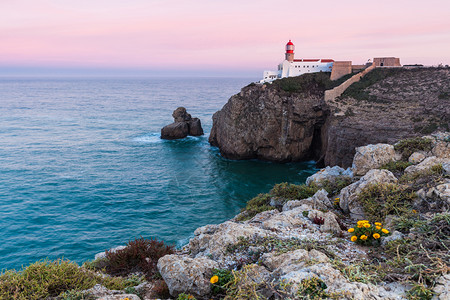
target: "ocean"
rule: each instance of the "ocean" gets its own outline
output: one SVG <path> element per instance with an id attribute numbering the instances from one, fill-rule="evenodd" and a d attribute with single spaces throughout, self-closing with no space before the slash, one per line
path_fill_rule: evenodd
<path id="1" fill-rule="evenodd" d="M 0 269 L 18 269 L 38 260 L 64 258 L 80 263 L 93 258 L 95 254 L 138 237 L 155 238 L 180 247 L 188 242 L 196 228 L 208 224 L 218 224 L 232 217 L 242 209 L 248 200 L 260 193 L 268 192 L 274 184 L 284 182 L 303 183 L 307 177 L 316 171 L 313 162 L 280 164 L 260 161 L 235 161 L 224 159 L 217 149 L 209 145 L 208 138 L 212 123 L 212 115 L 226 103 L 229 97 L 251 82 L 250 78 L 0 78 Z M 174 121 L 171 114 L 178 106 L 184 106 L 191 115 L 201 119 L 205 135 L 170 141 L 160 140 L 160 128 Z"/>

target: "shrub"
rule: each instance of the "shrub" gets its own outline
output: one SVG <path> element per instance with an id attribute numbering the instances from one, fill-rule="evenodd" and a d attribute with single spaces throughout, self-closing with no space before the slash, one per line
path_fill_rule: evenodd
<path id="1" fill-rule="evenodd" d="M 408 160 L 409 156 L 415 152 L 418 151 L 431 151 L 432 147 L 432 140 L 427 138 L 415 137 L 417 138 L 412 138 L 399 141 L 398 143 L 394 145 L 394 149 L 402 154 L 402 159 L 404 160 Z"/>
<path id="2" fill-rule="evenodd" d="M 260 212 L 272 210 L 277 208 L 280 209 L 280 207 L 275 207 L 270 205 L 271 199 L 273 198 L 277 198 L 278 202 L 283 204 L 289 200 L 298 199 L 303 199 L 313 196 L 318 189 L 318 186 L 297 185 L 284 182 L 285 183 L 276 184 L 269 193 L 264 194 L 260 194 L 248 201 L 247 205 L 242 211 L 247 213 L 240 215 L 237 219 L 238 221 L 242 221 L 250 219 Z"/>
<path id="3" fill-rule="evenodd" d="M 246 207 L 241 211 L 246 213 L 244 214 L 243 214 L 236 218 L 238 221 L 242 221 L 250 219 L 257 214 L 264 211 L 267 211 L 275 209 L 275 207 L 271 206 L 270 203 L 271 196 L 268 194 L 258 194 L 257 196 L 248 201 Z"/>
<path id="4" fill-rule="evenodd" d="M 389 231 L 382 227 L 382 223 L 376 222 L 374 224 L 370 224 L 370 222 L 366 220 L 358 221 L 356 226 L 348 229 L 348 232 L 351 233 L 351 241 L 359 244 L 368 246 L 375 245 L 380 245 L 381 238 L 388 235 Z"/>
<path id="5" fill-rule="evenodd" d="M 222 269 L 214 269 L 213 271 L 213 275 L 210 280 L 210 282 L 212 286 L 211 290 L 214 295 L 223 294 L 227 293 L 226 292 L 226 287 L 228 284 L 233 278 L 232 272 L 230 270 Z"/>
<path id="6" fill-rule="evenodd" d="M 338 195 L 342 189 L 351 184 L 352 183 L 352 179 L 351 177 L 342 175 L 337 177 L 333 180 L 331 180 L 331 181 L 327 179 L 320 182 L 316 187 L 312 186 L 313 190 L 317 190 L 321 188 L 325 189 L 329 194 L 330 195 Z"/>
<path id="7" fill-rule="evenodd" d="M 92 288 L 96 284 L 101 284 L 110 289 L 122 290 L 135 284 L 123 278 L 119 278 L 103 277 L 79 266 L 73 262 L 62 260 L 53 261 L 53 262 L 45 260 L 38 262 L 32 264 L 18 272 L 12 270 L 4 272 L 0 277 L 0 299 L 44 299 L 50 297 L 56 297 L 67 292 L 70 297 L 74 298 L 78 291 Z"/>
<path id="8" fill-rule="evenodd" d="M 285 182 L 284 183 L 276 184 L 273 188 L 270 193 L 275 196 L 283 198 L 287 200 L 304 199 L 313 196 L 318 190 L 317 186 L 297 185 Z"/>
<path id="9" fill-rule="evenodd" d="M 108 259 L 108 263 L 106 270 L 109 274 L 116 275 L 125 275 L 136 272 L 143 272 L 147 279 L 151 279 L 157 271 L 157 263 L 158 259 L 165 255 L 174 253 L 174 247 L 166 245 L 162 241 L 158 241 L 155 239 L 145 239 L 142 237 L 128 242 L 126 248 L 114 252 L 110 251 L 106 251 L 106 258 Z"/>
<path id="10" fill-rule="evenodd" d="M 182 293 L 178 295 L 177 300 L 196 300 L 196 299 L 193 295 L 189 294 Z"/>
<path id="11" fill-rule="evenodd" d="M 325 291 L 326 288 L 327 290 L 327 285 L 320 279 L 317 277 L 310 277 L 312 278 L 303 279 L 299 288 L 297 295 L 299 299 L 323 299 L 331 297 Z"/>
<path id="12" fill-rule="evenodd" d="M 283 78 L 272 82 L 272 86 L 283 91 L 293 93 L 293 92 L 300 93 L 304 93 L 308 92 L 317 93 L 317 92 L 322 93 L 327 89 L 333 88 L 337 84 L 330 80 L 330 73 L 326 72 L 318 72 L 316 73 L 304 74 L 300 76 Z"/>
<path id="13" fill-rule="evenodd" d="M 390 171 L 394 173 L 403 173 L 404 171 L 407 167 L 412 165 L 413 164 L 406 161 L 392 161 L 388 163 L 379 168 L 381 169 L 385 169 Z"/>
<path id="14" fill-rule="evenodd" d="M 422 284 L 415 284 L 412 289 L 407 292 L 407 299 L 412 300 L 430 300 L 433 298 L 434 292 L 426 287 Z"/>
<path id="15" fill-rule="evenodd" d="M 263 280 L 257 280 L 258 274 L 257 270 L 256 265 L 246 265 L 239 271 L 232 271 L 232 277 L 231 281 L 227 284 L 227 294 L 224 300 L 230 300 L 237 299 L 244 300 L 265 299 L 261 291 L 269 286 Z"/>
<path id="16" fill-rule="evenodd" d="M 417 195 L 415 193 L 408 190 L 408 188 L 394 184 L 380 183 L 382 184 L 370 184 L 363 189 L 358 196 L 358 200 L 363 206 L 365 212 L 368 217 L 373 220 L 384 220 L 385 217 L 390 214 L 394 214 L 399 216 L 407 214 L 411 211 L 411 204 Z"/>

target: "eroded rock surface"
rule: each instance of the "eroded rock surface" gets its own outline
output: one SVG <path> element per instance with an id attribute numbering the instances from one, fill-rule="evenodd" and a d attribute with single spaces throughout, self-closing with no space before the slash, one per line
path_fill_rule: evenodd
<path id="1" fill-rule="evenodd" d="M 189 115 L 184 107 L 178 107 L 173 113 L 174 123 L 170 124 L 166 126 L 161 129 L 161 138 L 170 140 L 175 139 L 179 139 L 187 137 L 188 135 L 195 136 L 199 136 L 204 134 L 202 129 L 201 122 L 198 118 L 192 118 L 190 114 Z"/>

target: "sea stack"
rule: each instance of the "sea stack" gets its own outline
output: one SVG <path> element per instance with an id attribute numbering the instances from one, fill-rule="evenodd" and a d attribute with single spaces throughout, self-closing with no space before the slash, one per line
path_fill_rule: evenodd
<path id="1" fill-rule="evenodd" d="M 175 139 L 179 139 L 187 137 L 188 135 L 193 136 L 200 136 L 204 134 L 201 124 L 200 119 L 196 118 L 192 118 L 190 114 L 189 115 L 184 107 L 178 107 L 173 113 L 174 123 L 170 124 L 166 126 L 161 129 L 161 138 L 171 140 Z"/>

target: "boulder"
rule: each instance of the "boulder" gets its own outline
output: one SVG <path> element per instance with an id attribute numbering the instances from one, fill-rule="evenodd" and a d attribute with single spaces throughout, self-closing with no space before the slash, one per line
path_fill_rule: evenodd
<path id="1" fill-rule="evenodd" d="M 433 135 L 434 140 L 432 144 L 432 151 L 431 151 L 433 155 L 439 158 L 445 158 L 450 159 L 450 133 L 448 132 L 442 133 L 444 132 L 440 132 Z"/>
<path id="2" fill-rule="evenodd" d="M 189 127 L 187 122 L 176 122 L 166 126 L 161 129 L 161 138 L 171 140 L 175 139 L 179 139 L 187 137 L 189 133 Z"/>
<path id="3" fill-rule="evenodd" d="M 450 274 L 444 274 L 436 280 L 436 284 L 434 288 L 433 287 L 433 292 L 435 293 L 434 297 L 431 299 L 436 300 L 445 300 L 450 299 Z"/>
<path id="4" fill-rule="evenodd" d="M 310 220 L 314 220 L 314 218 L 318 218 L 323 220 L 323 224 L 320 225 L 320 231 L 325 232 L 338 233 L 342 232 L 341 231 L 338 221 L 337 220 L 338 217 L 333 213 L 331 212 L 327 212 L 325 213 L 317 210 L 313 210 L 309 212 L 308 217 Z"/>
<path id="5" fill-rule="evenodd" d="M 191 115 L 187 113 L 186 109 L 183 107 L 178 107 L 173 113 L 172 115 L 174 119 L 174 122 L 178 123 L 179 122 L 187 122 L 191 120 L 192 119 Z"/>
<path id="6" fill-rule="evenodd" d="M 174 123 L 170 124 L 166 126 L 161 129 L 161 138 L 164 139 L 169 139 L 169 140 L 185 138 L 189 135 L 194 136 L 199 136 L 204 134 L 202 128 L 200 119 L 196 118 L 192 118 L 190 114 L 189 115 L 184 107 L 178 107 L 173 113 Z"/>
<path id="7" fill-rule="evenodd" d="M 194 136 L 200 136 L 204 134 L 201 124 L 201 123 L 200 119 L 196 118 L 194 118 L 188 123 L 189 125 L 189 135 Z"/>
<path id="8" fill-rule="evenodd" d="M 358 219 L 362 219 L 366 217 L 361 206 L 357 200 L 359 193 L 367 186 L 371 184 L 388 183 L 396 183 L 398 180 L 390 171 L 386 170 L 372 169 L 358 181 L 342 189 L 339 196 L 340 200 L 340 206 L 345 212 L 349 212 L 353 218 Z"/>
<path id="9" fill-rule="evenodd" d="M 419 164 L 410 166 L 405 169 L 405 174 L 415 174 L 428 171 L 429 170 L 434 166 L 440 164 L 449 163 L 450 159 L 447 159 L 439 158 L 435 156 L 432 156 L 425 159 L 420 163 Z"/>
<path id="10" fill-rule="evenodd" d="M 366 284 L 359 282 L 351 282 L 346 279 L 339 270 L 334 269 L 330 263 L 320 263 L 308 266 L 305 266 L 301 264 L 297 264 L 282 266 L 276 270 L 281 274 L 280 280 L 285 280 L 285 282 L 289 288 L 291 293 L 296 293 L 302 285 L 302 280 L 307 279 L 318 278 L 325 283 L 327 287 L 325 290 L 328 294 L 334 293 L 338 299 L 356 299 L 360 300 L 373 299 L 382 299 L 389 300 L 400 299 L 398 294 L 403 294 L 406 288 L 399 285 L 395 290 L 391 289 L 390 287 L 386 289 L 381 286 L 376 286 L 372 284 Z"/>
<path id="11" fill-rule="evenodd" d="M 319 186 L 325 181 L 333 182 L 338 178 L 342 177 L 343 176 L 351 178 L 353 177 L 353 173 L 350 168 L 344 169 L 338 166 L 331 167 L 327 166 L 327 167 L 322 169 L 316 173 L 306 179 L 306 183 L 307 185 L 311 185 L 313 183 Z"/>
<path id="12" fill-rule="evenodd" d="M 415 152 L 409 157 L 408 161 L 413 164 L 418 164 L 422 162 L 426 157 L 426 154 L 422 152 Z"/>
<path id="13" fill-rule="evenodd" d="M 208 255 L 210 257 L 215 260 L 224 260 L 227 255 L 227 246 L 236 244 L 241 238 L 251 238 L 257 236 L 263 237 L 273 235 L 271 231 L 266 230 L 247 224 L 238 223 L 227 221 L 214 227 L 208 226 L 207 228 L 201 227 L 194 232 L 195 237 L 189 241 L 189 247 L 191 254 L 197 257 Z M 270 213 L 271 211 L 265 213 Z"/>
<path id="14" fill-rule="evenodd" d="M 158 260 L 157 266 L 160 273 L 167 285 L 172 296 L 176 296 L 181 293 L 188 293 L 198 297 L 202 297 L 210 293 L 210 289 L 211 285 L 209 281 L 212 275 L 214 269 L 220 267 L 216 262 L 205 257 L 193 258 L 182 255 L 166 255 Z"/>
<path id="15" fill-rule="evenodd" d="M 369 170 L 378 168 L 390 162 L 396 160 L 396 156 L 395 151 L 393 145 L 385 144 L 377 144 L 373 145 L 372 144 L 365 146 L 356 148 L 356 153 L 353 160 L 352 169 L 355 175 L 362 175 L 366 174 Z"/>

